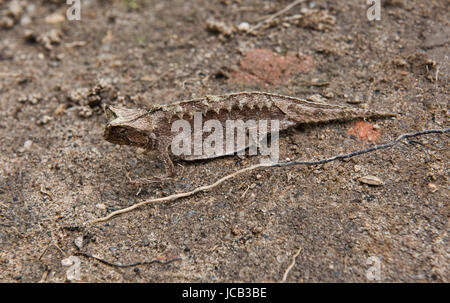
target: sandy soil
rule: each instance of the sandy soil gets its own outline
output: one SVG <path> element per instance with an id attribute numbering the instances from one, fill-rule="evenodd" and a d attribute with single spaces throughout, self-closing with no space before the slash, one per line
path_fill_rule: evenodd
<path id="1" fill-rule="evenodd" d="M 376 126 L 377 136 L 351 136 L 354 122 L 309 126 L 294 129 L 281 136 L 280 159 L 319 159 L 392 140 L 402 133 L 449 126 L 449 1 L 382 1 L 381 20 L 369 22 L 366 17 L 366 1 L 306 1 L 276 18 L 269 28 L 260 27 L 254 35 L 245 32 L 247 21 L 250 27 L 287 6 L 292 1 L 233 0 L 83 1 L 81 22 L 65 20 L 66 5 L 59 1 L 0 1 L 0 281 L 61 282 L 72 279 L 62 260 L 83 252 L 118 265 L 155 260 L 181 259 L 166 265 L 157 263 L 119 268 L 81 255 L 81 281 L 166 282 L 245 282 L 280 281 L 298 248 L 302 249 L 286 280 L 290 282 L 367 281 L 368 257 L 379 257 L 382 281 L 449 281 L 448 135 L 430 135 L 403 142 L 394 148 L 324 165 L 265 169 L 243 174 L 207 192 L 173 202 L 150 205 L 93 226 L 83 227 L 84 222 L 148 199 L 193 189 L 259 161 L 259 156 L 242 159 L 235 157 L 181 164 L 185 170 L 174 184 L 137 186 L 128 183 L 127 172 L 134 178 L 163 174 L 163 168 L 154 155 L 144 155 L 134 148 L 115 146 L 103 140 L 103 104 L 139 107 L 214 94 L 252 90 L 265 91 L 305 98 L 318 94 L 329 103 L 399 113 L 397 118 L 369 122 Z M 263 62 L 249 58 L 256 51 L 276 58 L 265 77 Z M 305 64 L 305 58 L 312 61 L 298 69 L 275 71 L 286 60 L 299 60 L 295 64 Z M 374 187 L 360 182 L 360 178 L 369 175 L 379 178 L 384 183 Z"/>

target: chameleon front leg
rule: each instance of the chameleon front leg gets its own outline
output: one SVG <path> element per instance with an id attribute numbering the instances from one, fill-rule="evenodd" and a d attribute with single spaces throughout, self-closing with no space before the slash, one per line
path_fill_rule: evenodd
<path id="1" fill-rule="evenodd" d="M 169 149 L 171 142 L 170 140 L 160 140 L 156 142 L 155 149 L 158 154 L 157 157 L 164 165 L 165 171 L 165 175 L 161 176 L 155 176 L 148 178 L 142 178 L 134 180 L 129 179 L 130 183 L 135 184 L 163 183 L 164 182 L 172 179 L 176 177 L 175 168 L 173 163 L 169 155 L 168 149 Z M 147 151 L 154 150 L 152 148 Z"/>
<path id="2" fill-rule="evenodd" d="M 176 176 L 174 165 L 169 155 L 167 148 L 163 150 L 159 150 L 158 159 L 163 162 L 165 169 L 165 178 L 172 178 Z"/>

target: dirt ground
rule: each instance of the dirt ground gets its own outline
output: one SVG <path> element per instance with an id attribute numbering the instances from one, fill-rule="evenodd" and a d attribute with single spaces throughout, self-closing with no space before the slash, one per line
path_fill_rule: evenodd
<path id="1" fill-rule="evenodd" d="M 304 1 L 268 22 L 262 22 L 294 1 L 230 0 L 152 0 L 82 1 L 81 21 L 67 21 L 65 1 L 0 1 L 0 281 L 42 282 L 274 282 L 281 281 L 295 253 L 301 249 L 285 281 L 289 282 L 368 282 L 367 272 L 375 264 L 379 264 L 381 282 L 448 282 L 450 277 L 449 236 L 448 134 L 422 136 L 401 143 L 392 148 L 318 166 L 300 166 L 256 170 L 236 177 L 207 192 L 170 202 L 149 205 L 89 227 L 83 223 L 144 200 L 190 190 L 210 183 L 237 170 L 259 162 L 260 155 L 246 158 L 226 157 L 210 161 L 174 163 L 184 173 L 173 183 L 163 186 L 129 184 L 128 179 L 162 174 L 164 169 L 153 154 L 147 155 L 134 148 L 116 146 L 103 140 L 104 104 L 117 104 L 133 108 L 216 94 L 256 90 L 307 98 L 317 94 L 328 103 L 398 113 L 397 118 L 369 121 L 375 135 L 358 135 L 355 122 L 300 127 L 287 132 L 280 137 L 280 159 L 320 159 L 393 140 L 402 133 L 449 127 L 449 1 L 382 1 L 380 21 L 368 21 L 366 0 L 332 1 Z M 78 281 L 61 261 L 73 255 L 80 259 L 81 276 Z M 156 260 L 160 262 L 119 268 L 79 253 L 91 255 L 116 265 Z M 375 187 L 360 181 L 365 176 L 376 176 L 382 183 Z M 251 33 L 247 31 L 260 22 L 264 25 Z M 268 60 L 253 59 L 256 54 Z"/>

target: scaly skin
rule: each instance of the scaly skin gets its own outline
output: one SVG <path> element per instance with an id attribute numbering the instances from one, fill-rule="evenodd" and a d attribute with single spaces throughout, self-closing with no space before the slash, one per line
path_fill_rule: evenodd
<path id="1" fill-rule="evenodd" d="M 169 154 L 169 147 L 176 134 L 171 131 L 173 121 L 181 119 L 188 121 L 193 129 L 195 112 L 201 112 L 203 116 L 203 121 L 214 119 L 219 121 L 224 128 L 226 120 L 240 120 L 244 121 L 253 120 L 278 120 L 280 124 L 279 131 L 301 124 L 312 124 L 325 123 L 333 121 L 347 121 L 364 118 L 382 118 L 396 116 L 391 113 L 382 113 L 309 101 L 297 98 L 262 92 L 242 92 L 219 96 L 207 96 L 203 98 L 178 102 L 167 105 L 158 105 L 148 109 L 128 109 L 110 106 L 105 109 L 108 122 L 105 128 L 104 137 L 109 142 L 122 145 L 138 146 L 147 150 L 156 150 L 159 154 L 159 158 L 165 165 L 167 177 L 174 177 L 174 167 Z M 180 156 L 185 160 L 194 160 L 212 158 L 227 155 L 223 154 L 210 156 L 200 155 Z"/>

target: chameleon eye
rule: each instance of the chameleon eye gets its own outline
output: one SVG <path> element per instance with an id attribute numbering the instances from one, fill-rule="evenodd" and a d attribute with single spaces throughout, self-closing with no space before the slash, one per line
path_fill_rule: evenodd
<path id="1" fill-rule="evenodd" d="M 113 120 L 117 118 L 117 116 L 114 112 L 110 107 L 106 107 L 105 110 L 105 114 L 107 122 L 111 122 Z"/>
<path id="2" fill-rule="evenodd" d="M 118 129 L 118 133 L 121 135 L 126 135 L 128 131 L 127 130 L 126 128 L 121 127 L 119 128 Z"/>

